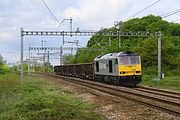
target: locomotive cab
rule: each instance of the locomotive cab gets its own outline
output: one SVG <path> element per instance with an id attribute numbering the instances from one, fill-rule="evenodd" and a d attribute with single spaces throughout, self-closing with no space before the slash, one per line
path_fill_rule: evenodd
<path id="1" fill-rule="evenodd" d="M 119 64 L 118 68 L 119 72 L 120 82 L 122 82 L 122 84 L 134 86 L 140 82 L 141 82 L 141 60 L 139 55 L 133 52 L 125 52 L 119 55 Z"/>

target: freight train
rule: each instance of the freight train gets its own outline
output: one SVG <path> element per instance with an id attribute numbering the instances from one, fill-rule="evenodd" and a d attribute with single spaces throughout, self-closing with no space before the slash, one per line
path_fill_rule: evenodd
<path id="1" fill-rule="evenodd" d="M 75 64 L 62 65 L 54 66 L 54 71 L 56 75 L 60 75 L 74 77 L 85 79 L 87 79 L 96 81 L 103 82 L 116 85 L 132 86 L 136 86 L 139 82 L 140 83 L 142 78 L 141 69 L 141 60 L 140 56 L 136 53 L 131 51 L 125 51 L 127 52 L 111 53 L 97 56 L 94 60 L 93 63 Z"/>

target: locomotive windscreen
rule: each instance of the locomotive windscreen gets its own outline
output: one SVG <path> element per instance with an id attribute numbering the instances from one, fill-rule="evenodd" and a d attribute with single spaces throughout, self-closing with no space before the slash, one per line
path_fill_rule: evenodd
<path id="1" fill-rule="evenodd" d="M 125 65 L 134 64 L 140 64 L 140 57 L 138 56 L 122 56 L 124 57 L 120 57 L 119 60 L 121 65 Z"/>

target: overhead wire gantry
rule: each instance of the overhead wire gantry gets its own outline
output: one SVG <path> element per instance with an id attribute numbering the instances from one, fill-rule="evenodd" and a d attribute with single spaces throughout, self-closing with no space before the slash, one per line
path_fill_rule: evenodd
<path id="1" fill-rule="evenodd" d="M 21 39 L 21 57 L 20 62 L 21 60 L 21 65 L 20 82 L 23 84 L 23 52 L 23 45 L 24 39 L 23 41 L 24 36 L 62 36 L 64 39 L 64 36 L 106 36 L 113 37 L 117 36 L 119 39 L 119 46 L 121 43 L 121 36 L 133 37 L 137 36 L 142 37 L 156 36 L 157 34 L 157 33 L 152 33 L 143 31 L 135 32 L 123 32 L 119 31 L 113 32 L 94 31 L 93 30 L 89 31 L 78 31 L 80 30 L 74 31 L 42 31 L 29 31 L 23 30 L 23 28 L 22 27 L 20 31 Z M 161 32 L 158 32 L 158 77 L 159 81 L 161 78 Z"/>

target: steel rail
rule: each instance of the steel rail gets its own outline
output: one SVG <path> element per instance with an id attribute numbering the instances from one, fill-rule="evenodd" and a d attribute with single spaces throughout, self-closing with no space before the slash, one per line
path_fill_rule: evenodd
<path id="1" fill-rule="evenodd" d="M 137 88 L 145 89 L 149 90 L 156 91 L 168 94 L 176 95 L 179 96 L 180 99 L 180 92 L 167 90 L 163 89 L 154 88 L 146 86 L 140 85 L 138 85 Z"/>
<path id="2" fill-rule="evenodd" d="M 172 93 L 166 93 L 166 91 L 164 91 L 156 89 L 153 89 L 149 88 L 151 89 L 147 88 L 141 88 L 137 87 L 139 88 L 135 88 L 133 89 L 139 91 L 153 94 L 162 96 L 166 97 L 173 98 L 180 100 L 180 94 L 179 96 L 177 92 L 177 94 L 175 93 L 176 94 Z"/>

